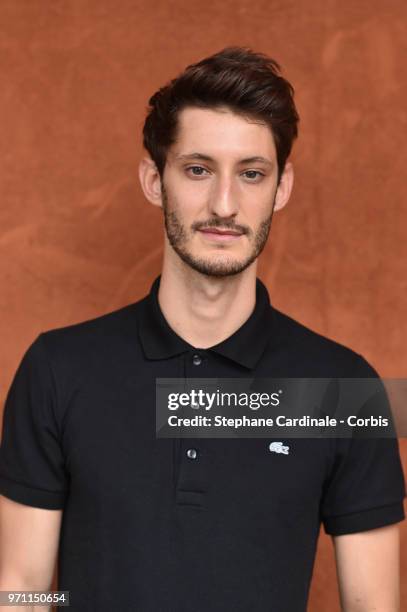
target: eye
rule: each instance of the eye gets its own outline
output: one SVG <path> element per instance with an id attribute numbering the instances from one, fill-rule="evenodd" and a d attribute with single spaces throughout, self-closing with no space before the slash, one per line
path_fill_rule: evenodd
<path id="1" fill-rule="evenodd" d="M 201 166 L 194 165 L 196 166 L 191 166 L 185 169 L 190 174 L 195 177 L 199 177 L 204 176 L 204 173 L 208 171 L 207 170 Z"/>
<path id="2" fill-rule="evenodd" d="M 264 175 L 262 172 L 255 170 L 248 170 L 243 173 L 250 182 L 256 182 L 261 179 Z"/>

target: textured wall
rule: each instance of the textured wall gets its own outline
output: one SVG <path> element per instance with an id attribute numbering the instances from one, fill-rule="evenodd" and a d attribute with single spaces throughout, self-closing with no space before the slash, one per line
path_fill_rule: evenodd
<path id="1" fill-rule="evenodd" d="M 301 117 L 300 136 L 293 155 L 296 171 L 295 191 L 288 206 L 274 216 L 270 242 L 261 260 L 259 274 L 269 287 L 273 304 L 316 330 L 360 351 L 385 377 L 407 377 L 406 328 L 407 211 L 403 201 L 405 166 L 407 14 L 402 0 L 257 0 L 189 1 L 103 0 L 2 0 L 0 4 L 0 64 L 3 81 L 0 91 L 1 132 L 0 147 L 0 314 L 0 391 L 2 401 L 23 351 L 40 331 L 93 317 L 141 298 L 160 269 L 162 233 L 160 212 L 143 201 L 135 172 L 140 154 L 140 132 L 148 95 L 187 64 L 230 44 L 243 44 L 272 55 L 282 64 L 286 76 L 294 83 Z M 332 544 L 322 533 L 310 601 L 310 612 L 338 611 Z M 403 552 L 403 595 L 407 601 L 407 557 Z M 403 460 L 407 464 L 407 446 L 402 440 Z M 402 532 L 405 544 L 407 527 L 403 523 Z"/>

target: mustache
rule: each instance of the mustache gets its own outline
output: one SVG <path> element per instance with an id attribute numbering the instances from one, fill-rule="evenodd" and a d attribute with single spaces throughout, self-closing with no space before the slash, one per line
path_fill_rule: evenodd
<path id="1" fill-rule="evenodd" d="M 250 229 L 246 226 L 237 224 L 232 220 L 224 220 L 215 218 L 207 221 L 196 221 L 191 225 L 191 229 L 197 231 L 202 229 L 215 228 L 220 228 L 226 230 L 234 230 L 243 234 L 250 234 Z"/>

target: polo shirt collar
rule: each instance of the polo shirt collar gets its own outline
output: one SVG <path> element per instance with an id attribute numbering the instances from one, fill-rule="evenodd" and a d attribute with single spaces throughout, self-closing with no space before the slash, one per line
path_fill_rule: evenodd
<path id="1" fill-rule="evenodd" d="M 268 291 L 260 279 L 256 278 L 256 301 L 254 310 L 246 321 L 231 336 L 219 343 L 204 350 L 211 351 L 227 358 L 251 370 L 255 367 L 264 351 L 271 335 L 273 309 L 270 302 Z M 139 313 L 139 336 L 146 358 L 155 360 L 166 359 L 187 352 L 200 349 L 198 347 L 194 347 L 183 339 L 170 327 L 161 310 L 158 299 L 158 292 L 161 275 L 154 280 L 150 292 L 142 301 Z"/>

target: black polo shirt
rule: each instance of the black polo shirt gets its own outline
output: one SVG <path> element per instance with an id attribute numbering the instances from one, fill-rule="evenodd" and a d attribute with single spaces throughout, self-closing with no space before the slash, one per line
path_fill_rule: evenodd
<path id="1" fill-rule="evenodd" d="M 226 340 L 208 349 L 196 349 L 182 339 L 169 327 L 158 305 L 159 276 L 144 299 L 88 321 L 42 332 L 27 349 L 7 393 L 0 458 L 0 492 L 13 500 L 40 508 L 64 509 L 58 558 L 59 590 L 70 590 L 71 611 L 202 612 L 298 612 L 305 611 L 320 526 L 333 535 L 362 531 L 402 521 L 405 490 L 397 439 L 291 439 L 289 455 L 269 452 L 270 439 L 162 439 L 155 436 L 155 379 L 159 377 L 377 377 L 377 373 L 361 355 L 304 327 L 272 306 L 265 286 L 257 279 L 255 309 L 245 323 Z"/>

